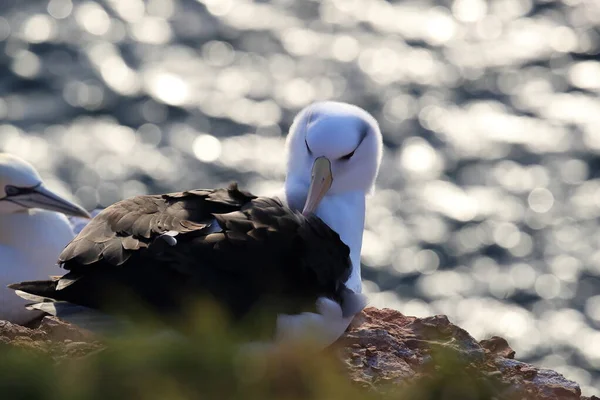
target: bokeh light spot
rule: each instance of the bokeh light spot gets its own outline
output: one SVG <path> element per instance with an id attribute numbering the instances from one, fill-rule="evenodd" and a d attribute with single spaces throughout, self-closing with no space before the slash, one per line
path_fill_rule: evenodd
<path id="1" fill-rule="evenodd" d="M 201 134 L 193 141 L 193 152 L 197 159 L 204 162 L 213 162 L 218 159 L 221 154 L 221 148 L 222 150 L 221 142 L 215 137 L 211 135 L 205 134 Z"/>
<path id="2" fill-rule="evenodd" d="M 545 213 L 549 211 L 552 207 L 554 203 L 554 197 L 548 189 L 544 188 L 536 188 L 529 193 L 528 199 L 528 203 L 530 208 L 534 211 L 538 213 Z"/>

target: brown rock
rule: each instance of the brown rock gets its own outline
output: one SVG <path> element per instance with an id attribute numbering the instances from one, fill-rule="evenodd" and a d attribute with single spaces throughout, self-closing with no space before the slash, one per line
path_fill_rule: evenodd
<path id="1" fill-rule="evenodd" d="M 12 323 L 7 321 L 0 321 L 0 338 L 5 342 L 9 342 L 15 340 L 19 338 L 27 338 L 35 340 L 43 340 L 45 333 L 41 331 L 37 330 L 32 330 L 28 328 L 18 325 Z"/>
<path id="2" fill-rule="evenodd" d="M 351 381 L 364 388 L 383 393 L 401 388 L 405 398 L 423 398 L 420 387 L 443 387 L 443 398 L 454 398 L 464 400 L 480 398 L 495 398 L 499 400 L 527 399 L 536 400 L 600 400 L 596 397 L 582 397 L 579 385 L 550 370 L 539 368 L 513 359 L 515 353 L 504 338 L 494 337 L 478 342 L 464 330 L 453 324 L 444 316 L 434 316 L 426 318 L 409 317 L 390 309 L 367 308 L 356 317 L 351 326 L 332 348 L 338 352 Z M 51 355 L 54 359 L 77 358 L 93 353 L 103 348 L 90 333 L 53 317 L 45 317 L 35 330 L 0 320 L 0 342 Z"/>
<path id="3" fill-rule="evenodd" d="M 449 322 L 446 316 L 420 318 L 405 316 L 396 310 L 366 308 L 355 320 L 350 328 L 338 342 L 340 352 L 349 372 L 351 380 L 364 387 L 376 388 L 383 383 L 399 386 L 425 379 L 438 383 L 447 378 L 442 384 L 450 387 L 450 398 L 476 398 L 464 392 L 457 393 L 467 387 L 477 387 L 482 390 L 489 386 L 490 393 L 499 399 L 582 400 L 580 386 L 552 370 L 542 369 L 514 360 L 515 353 L 503 338 L 495 337 L 478 342 L 465 331 Z M 456 373 L 446 377 L 437 375 L 441 365 L 449 366 L 448 362 L 456 366 Z"/>
<path id="4" fill-rule="evenodd" d="M 55 341 L 79 341 L 84 342 L 89 341 L 93 341 L 93 336 L 90 332 L 86 331 L 52 316 L 45 316 L 36 330 L 45 332 L 45 339 Z"/>
<path id="5" fill-rule="evenodd" d="M 515 351 L 510 348 L 506 339 L 496 336 L 494 336 L 489 339 L 480 341 L 480 344 L 486 351 L 494 355 L 506 358 L 513 359 L 515 355 Z"/>
<path id="6" fill-rule="evenodd" d="M 95 340 L 91 333 L 58 319 L 58 318 L 47 316 L 42 319 L 40 324 L 37 328 L 33 329 L 14 324 L 7 321 L 0 321 L 0 342 L 25 349 L 49 354 L 57 360 L 69 357 L 79 357 L 85 355 L 101 348 L 101 344 Z"/>

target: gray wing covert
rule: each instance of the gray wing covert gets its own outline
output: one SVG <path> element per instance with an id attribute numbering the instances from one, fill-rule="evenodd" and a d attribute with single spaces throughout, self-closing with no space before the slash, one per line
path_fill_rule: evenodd
<path id="1" fill-rule="evenodd" d="M 87 224 L 75 239 L 67 245 L 59 257 L 59 262 L 69 269 L 69 262 L 74 261 L 79 265 L 88 265 L 103 260 L 112 265 L 122 265 L 134 252 L 148 247 L 153 240 L 160 235 L 170 231 L 180 234 L 203 229 L 214 220 L 213 214 L 239 210 L 244 205 L 255 197 L 239 190 L 235 184 L 225 189 L 207 190 L 200 189 L 162 195 L 139 196 L 118 202 L 103 210 Z"/>

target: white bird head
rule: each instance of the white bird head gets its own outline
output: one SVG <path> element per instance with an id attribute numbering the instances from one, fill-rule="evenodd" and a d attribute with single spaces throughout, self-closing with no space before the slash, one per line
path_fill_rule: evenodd
<path id="1" fill-rule="evenodd" d="M 303 109 L 295 118 L 286 141 L 287 156 L 288 156 L 286 181 L 306 188 L 308 195 L 303 212 L 307 213 L 314 212 L 324 195 L 336 195 L 351 192 L 371 192 L 377 175 L 382 156 L 382 136 L 376 120 L 367 112 L 359 107 L 345 103 L 335 102 L 317 102 Z"/>
<path id="2" fill-rule="evenodd" d="M 20 158 L 6 153 L 0 153 L 0 214 L 22 212 L 33 208 L 42 209 L 59 212 L 68 215 L 90 218 L 89 213 L 81 207 L 53 193 L 45 187 L 40 176 L 32 165 Z"/>

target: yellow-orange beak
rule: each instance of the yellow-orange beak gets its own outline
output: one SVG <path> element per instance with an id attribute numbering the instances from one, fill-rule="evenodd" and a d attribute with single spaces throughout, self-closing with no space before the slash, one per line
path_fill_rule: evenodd
<path id="1" fill-rule="evenodd" d="M 333 178 L 331 170 L 331 162 L 325 157 L 318 157 L 313 164 L 311 181 L 307 198 L 302 213 L 305 216 L 315 212 L 319 204 L 331 186 L 333 181 Z"/>

